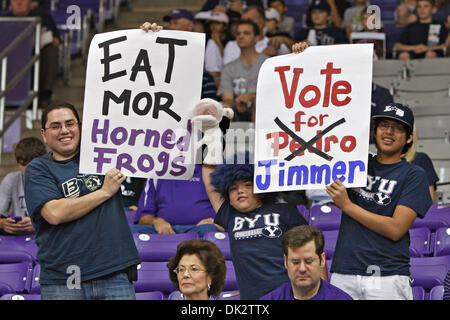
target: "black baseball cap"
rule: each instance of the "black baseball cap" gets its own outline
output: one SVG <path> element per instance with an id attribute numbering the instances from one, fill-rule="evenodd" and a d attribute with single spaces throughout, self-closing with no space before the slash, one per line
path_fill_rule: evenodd
<path id="1" fill-rule="evenodd" d="M 383 106 L 377 107 L 376 113 L 372 117 L 373 119 L 382 118 L 386 118 L 396 120 L 406 124 L 409 129 L 413 132 L 414 122 L 414 116 L 412 110 L 408 107 L 399 103 L 393 103 Z"/>

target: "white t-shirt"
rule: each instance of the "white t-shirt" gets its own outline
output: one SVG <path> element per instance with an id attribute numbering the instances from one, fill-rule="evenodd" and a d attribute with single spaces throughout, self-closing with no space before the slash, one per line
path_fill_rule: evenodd
<path id="1" fill-rule="evenodd" d="M 209 72 L 221 72 L 221 71 L 223 67 L 223 58 L 218 45 L 217 44 L 213 39 L 209 39 L 206 46 L 205 57 L 205 70 Z"/>

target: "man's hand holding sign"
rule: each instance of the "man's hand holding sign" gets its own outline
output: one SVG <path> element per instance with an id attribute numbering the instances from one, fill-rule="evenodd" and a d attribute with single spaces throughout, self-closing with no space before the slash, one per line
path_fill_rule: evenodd
<path id="1" fill-rule="evenodd" d="M 264 192 L 306 189 L 323 189 L 335 180 L 341 181 L 347 187 L 366 186 L 368 144 L 369 138 L 371 77 L 372 71 L 372 44 L 310 47 L 301 54 L 287 55 L 268 59 L 261 68 L 258 80 L 255 161 L 255 192 Z M 302 51 L 307 45 L 301 42 L 293 51 Z"/>

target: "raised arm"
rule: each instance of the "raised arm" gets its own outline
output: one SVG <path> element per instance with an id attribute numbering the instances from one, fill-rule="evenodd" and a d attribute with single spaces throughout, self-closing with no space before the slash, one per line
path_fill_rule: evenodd
<path id="1" fill-rule="evenodd" d="M 202 167 L 202 176 L 205 187 L 207 194 L 212 206 L 216 213 L 217 213 L 222 204 L 223 204 L 224 200 L 220 194 L 214 190 L 214 187 L 212 186 L 211 181 L 210 174 L 214 171 L 215 167 L 214 165 L 203 164 Z"/>

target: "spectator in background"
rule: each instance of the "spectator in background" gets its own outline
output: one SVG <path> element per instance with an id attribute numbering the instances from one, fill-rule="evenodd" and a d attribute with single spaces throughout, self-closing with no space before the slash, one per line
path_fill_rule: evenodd
<path id="1" fill-rule="evenodd" d="M 229 39 L 227 29 L 229 21 L 228 17 L 225 13 L 219 12 L 207 12 L 209 13 L 206 19 L 210 34 L 210 40 L 209 38 L 206 45 L 205 58 L 205 68 L 213 77 L 215 81 L 217 89 L 220 83 L 220 75 L 224 65 L 223 60 L 224 47 Z"/>
<path id="2" fill-rule="evenodd" d="M 127 177 L 124 181 L 121 186 L 121 192 L 125 209 L 136 211 L 138 208 L 139 199 L 144 185 L 147 180 L 143 178 Z"/>
<path id="3" fill-rule="evenodd" d="M 265 13 L 264 9 L 258 6 L 248 6 L 243 12 L 241 16 L 242 20 L 249 20 L 255 23 L 259 30 L 256 36 L 256 41 L 255 50 L 259 53 L 264 54 L 268 56 L 273 56 L 290 53 L 290 49 L 283 43 L 277 47 L 278 44 L 273 44 L 270 39 L 264 35 L 265 19 Z M 240 56 L 240 49 L 238 45 L 237 41 L 229 41 L 225 47 L 224 52 L 224 56 L 223 61 L 225 65 L 239 58 Z"/>
<path id="4" fill-rule="evenodd" d="M 215 213 L 211 205 L 202 180 L 202 169 L 200 165 L 196 165 L 193 176 L 191 180 L 174 180 L 158 179 L 155 187 L 155 181 L 152 179 L 148 179 L 140 196 L 138 208 L 135 219 L 135 224 L 130 226 L 132 233 L 163 234 L 170 234 L 192 232 L 197 232 L 201 238 L 206 232 L 215 231 L 223 231 L 222 228 L 214 224 Z M 186 213 L 188 207 L 189 214 Z"/>
<path id="5" fill-rule="evenodd" d="M 205 240 L 188 240 L 180 243 L 175 254 L 169 261 L 167 265 L 169 272 L 169 276 L 175 288 L 180 291 L 184 300 L 215 300 L 219 299 L 225 279 L 226 273 L 226 266 L 224 256 L 218 247 L 212 242 Z"/>
<path id="6" fill-rule="evenodd" d="M 269 8 L 271 8 L 276 9 L 280 16 L 279 24 L 278 26 L 279 30 L 283 32 L 287 32 L 292 39 L 294 39 L 294 25 L 295 21 L 293 17 L 287 16 L 285 15 L 288 10 L 288 8 L 285 3 L 284 0 L 269 0 L 268 3 Z"/>
<path id="7" fill-rule="evenodd" d="M 309 9 L 313 26 L 311 29 L 302 29 L 302 32 L 300 34 L 299 39 L 303 41 L 307 39 L 310 45 L 329 45 L 333 44 L 346 43 L 348 42 L 346 34 L 344 30 L 340 28 L 332 26 L 329 26 L 329 22 L 331 9 L 329 4 L 325 0 L 313 2 Z"/>
<path id="8" fill-rule="evenodd" d="M 32 0 L 11 0 L 9 9 L 11 13 L 8 15 L 16 17 L 30 17 L 39 16 L 41 19 L 41 39 L 40 62 L 39 85 L 39 108 L 45 108 L 51 100 L 53 91 L 53 86 L 56 79 L 58 68 L 58 48 L 61 42 L 59 32 L 53 19 L 50 14 L 38 7 L 32 8 Z"/>
<path id="9" fill-rule="evenodd" d="M 321 231 L 314 227 L 307 225 L 301 225 L 291 229 L 283 236 L 282 245 L 284 256 L 284 265 L 288 273 L 290 281 L 285 283 L 279 287 L 261 298 L 259 300 L 352 300 L 351 296 L 321 278 L 322 270 L 326 265 L 326 259 L 324 249 L 325 240 Z"/>
<path id="10" fill-rule="evenodd" d="M 436 0 L 436 6 L 435 8 L 436 10 L 433 15 L 433 20 L 440 23 L 445 24 L 447 24 L 448 19 L 450 15 L 450 0 Z M 447 28 L 449 28 L 448 25 Z"/>
<path id="11" fill-rule="evenodd" d="M 327 2 L 330 7 L 330 17 L 329 24 L 336 27 L 341 27 L 342 25 L 345 10 L 350 7 L 351 7 L 350 3 L 345 0 L 310 0 L 310 6 L 315 4 L 316 6 L 318 2 L 324 1 Z M 313 26 L 313 23 L 311 19 L 311 11 L 309 10 L 306 16 L 305 26 L 309 28 Z"/>
<path id="12" fill-rule="evenodd" d="M 242 20 L 238 25 L 236 42 L 240 52 L 240 57 L 225 66 L 221 74 L 221 80 L 218 92 L 221 96 L 224 107 L 232 108 L 234 112 L 236 121 L 254 121 L 256 104 L 256 89 L 259 70 L 262 64 L 268 57 L 265 55 L 257 52 L 255 48 L 260 30 L 256 24 L 249 20 Z"/>
<path id="13" fill-rule="evenodd" d="M 432 13 L 434 4 L 434 0 L 417 0 L 417 13 L 420 20 L 406 26 L 401 35 L 399 41 L 395 43 L 394 48 L 399 52 L 398 59 L 403 60 L 412 59 L 444 57 L 443 49 L 445 48 L 448 35 L 448 32 L 444 24 L 434 22 L 432 18 Z"/>
<path id="14" fill-rule="evenodd" d="M 394 17 L 396 21 L 396 25 L 398 28 L 402 28 L 406 26 L 411 23 L 413 23 L 417 21 L 416 10 L 416 5 L 417 1 L 415 0 L 404 0 L 396 8 Z"/>
<path id="15" fill-rule="evenodd" d="M 434 194 L 436 190 L 436 184 L 439 180 L 439 179 L 433 165 L 432 161 L 426 153 L 420 152 L 417 151 L 418 141 L 418 137 L 416 127 L 414 124 L 413 137 L 413 142 L 410 148 L 404 156 L 407 162 L 414 164 L 423 168 L 427 177 L 431 199 L 434 201 Z"/>
<path id="16" fill-rule="evenodd" d="M 266 20 L 265 21 L 265 28 L 266 36 L 270 38 L 272 45 L 276 47 L 280 47 L 284 43 L 287 47 L 291 47 L 295 42 L 289 33 L 288 33 L 279 29 L 280 18 L 280 15 L 277 10 L 272 8 L 268 8 L 265 13 Z"/>
<path id="17" fill-rule="evenodd" d="M 360 32 L 364 30 L 364 26 L 362 25 L 361 18 L 361 14 L 366 8 L 367 0 L 354 0 L 355 5 L 345 10 L 344 15 L 343 23 L 342 24 L 342 28 L 344 28 L 346 32 L 347 38 L 350 39 L 351 32 Z"/>
<path id="18" fill-rule="evenodd" d="M 262 0 L 207 0 L 200 11 L 210 11 L 208 10 L 220 11 L 224 13 L 231 11 L 240 13 L 244 10 L 246 6 L 250 6 L 254 5 L 258 6 L 263 7 Z"/>
<path id="19" fill-rule="evenodd" d="M 25 234 L 34 233 L 35 229 L 32 225 L 26 206 L 24 192 L 24 185 L 23 181 L 26 167 L 33 159 L 46 153 L 46 148 L 44 143 L 39 139 L 31 137 L 22 139 L 15 147 L 14 152 L 15 158 L 20 170 L 7 174 L 0 184 L 0 234 L 20 235 Z"/>

